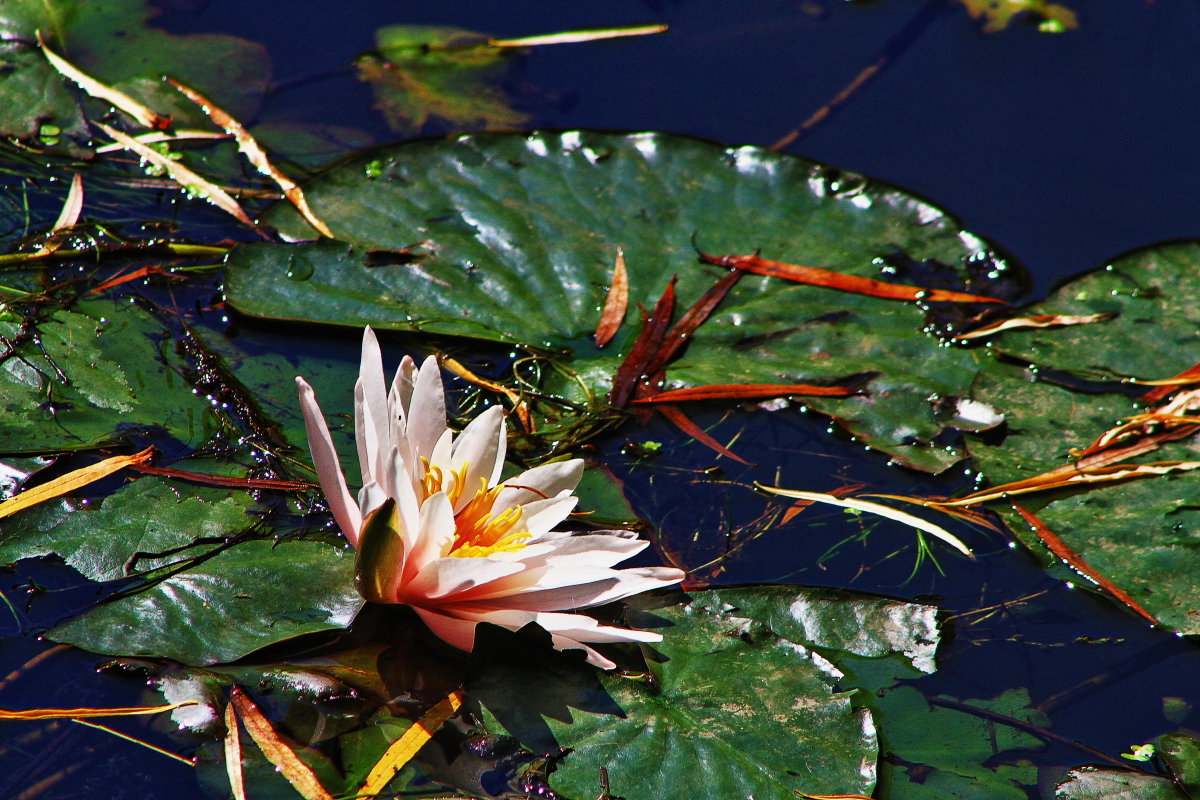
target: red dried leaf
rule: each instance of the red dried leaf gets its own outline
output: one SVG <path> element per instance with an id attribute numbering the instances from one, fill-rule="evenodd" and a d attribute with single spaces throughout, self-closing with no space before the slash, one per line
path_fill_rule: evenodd
<path id="1" fill-rule="evenodd" d="M 1169 385 L 1156 386 L 1141 396 L 1140 401 L 1149 404 L 1154 404 L 1164 399 L 1181 386 L 1187 383 L 1200 382 L 1200 364 L 1197 364 L 1173 376 Z"/>
<path id="2" fill-rule="evenodd" d="M 699 252 L 701 262 L 718 265 L 807 284 L 821 286 L 838 290 L 883 298 L 903 300 L 951 301 L 962 302 L 1007 304 L 1004 300 L 976 295 L 937 289 L 929 289 L 885 282 L 822 269 L 767 260 L 755 255 L 737 255 L 715 256 Z"/>
<path id="3" fill-rule="evenodd" d="M 674 312 L 676 278 L 673 276 L 650 316 L 643 319 L 642 330 L 614 376 L 613 388 L 610 394 L 610 402 L 613 407 L 621 408 L 628 404 L 640 380 L 647 372 L 647 366 L 661 346 L 669 324 Z"/>
<path id="4" fill-rule="evenodd" d="M 682 431 L 720 454 L 748 466 L 749 462 L 730 451 L 693 422 L 678 407 L 671 405 L 664 405 L 657 408 L 666 418 Z"/>
<path id="5" fill-rule="evenodd" d="M 629 293 L 628 276 L 622 250 L 618 249 L 611 283 L 602 312 L 594 333 L 594 339 L 597 347 L 604 347 L 610 342 L 620 328 L 627 310 Z"/>
<path id="6" fill-rule="evenodd" d="M 1031 527 L 1034 532 L 1053 554 L 1066 562 L 1074 569 L 1094 581 L 1102 588 L 1154 625 L 1160 625 L 1158 620 L 1127 593 L 1121 589 L 1089 565 L 1038 518 L 1018 504 L 1013 504 L 1014 509 Z"/>
<path id="7" fill-rule="evenodd" d="M 686 342 L 690 340 L 695 331 L 711 314 L 732 288 L 744 274 L 741 270 L 733 270 L 719 280 L 698 300 L 690 308 L 666 335 L 664 343 L 647 365 L 646 373 L 654 373 L 664 368 Z"/>
<path id="8" fill-rule="evenodd" d="M 750 400 L 792 396 L 814 396 L 843 397 L 861 394 L 860 390 L 852 387 L 830 386 L 819 386 L 803 384 L 724 384 L 720 385 L 705 385 L 661 392 L 651 397 L 636 399 L 631 402 L 639 404 L 711 400 Z"/>

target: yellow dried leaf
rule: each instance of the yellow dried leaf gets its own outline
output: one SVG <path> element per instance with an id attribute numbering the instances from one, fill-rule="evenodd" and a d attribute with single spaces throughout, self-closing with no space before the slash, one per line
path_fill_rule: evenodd
<path id="1" fill-rule="evenodd" d="M 131 116 L 147 128 L 161 129 L 168 127 L 171 122 L 170 118 L 157 113 L 125 94 L 102 83 L 83 72 L 47 47 L 39 30 L 36 38 L 50 64 L 62 75 L 78 84 L 85 92 L 108 103 Z"/>
<path id="2" fill-rule="evenodd" d="M 825 503 L 841 507 L 870 513 L 893 520 L 930 534 L 946 543 L 968 556 L 972 556 L 971 550 L 958 538 L 943 528 L 918 517 L 885 505 L 868 501 L 822 493 L 771 487 L 755 483 L 756 488 L 775 494 L 802 500 Z"/>
<path id="3" fill-rule="evenodd" d="M 594 339 L 597 347 L 603 347 L 609 343 L 618 331 L 624 319 L 627 310 L 629 293 L 628 276 L 622 250 L 618 248 L 611 284 L 607 293 L 604 306 L 594 333 Z"/>
<path id="4" fill-rule="evenodd" d="M 178 703 L 151 707 L 131 707 L 97 708 L 88 707 L 61 709 L 42 709 L 16 710 L 0 709 L 0 720 L 21 720 L 64 719 L 121 716 L 147 715 L 168 712 L 181 707 L 197 704 L 197 700 L 189 700 Z"/>
<path id="5" fill-rule="evenodd" d="M 451 693 L 431 709 L 407 730 L 388 749 L 369 773 L 366 781 L 358 793 L 358 798 L 374 798 L 384 789 L 394 776 L 424 745 L 441 726 L 461 707 L 463 696 L 459 690 Z"/>
<path id="6" fill-rule="evenodd" d="M 146 463 L 153 456 L 153 448 L 149 447 L 136 454 L 127 456 L 114 456 L 94 464 L 78 469 L 21 493 L 0 503 L 0 518 L 6 517 L 25 509 L 75 490 L 108 476 L 121 469 Z"/>
<path id="7" fill-rule="evenodd" d="M 272 179 L 282 190 L 287 198 L 311 226 L 324 236 L 334 239 L 334 235 L 328 227 L 310 208 L 299 186 L 271 164 L 264 150 L 239 121 L 199 93 L 173 80 L 167 79 L 174 87 L 203 109 L 215 123 L 237 140 L 239 149 L 258 171 Z"/>
<path id="8" fill-rule="evenodd" d="M 96 123 L 109 137 L 135 153 L 141 158 L 164 169 L 170 177 L 186 190 L 193 191 L 245 224 L 257 230 L 257 226 L 244 211 L 236 200 L 223 189 L 207 180 L 185 166 L 169 158 L 124 133 L 102 123 Z"/>
<path id="9" fill-rule="evenodd" d="M 659 34 L 666 32 L 669 27 L 665 24 L 654 24 L 650 25 L 627 26 L 593 29 L 579 29 L 557 33 L 507 39 L 488 39 L 488 45 L 495 47 L 526 47 L 587 42 L 607 39 Z"/>
<path id="10" fill-rule="evenodd" d="M 293 786 L 305 800 L 333 800 L 332 796 L 321 784 L 313 770 L 298 757 L 295 752 L 278 734 L 256 705 L 245 696 L 239 688 L 235 687 L 231 690 L 230 701 L 247 730 L 267 758 Z"/>
<path id="11" fill-rule="evenodd" d="M 247 800 L 244 782 L 244 775 L 242 765 L 242 749 L 239 725 L 234 705 L 231 703 L 225 706 L 224 719 L 226 727 L 226 735 L 224 739 L 224 758 L 232 794 L 235 800 Z"/>

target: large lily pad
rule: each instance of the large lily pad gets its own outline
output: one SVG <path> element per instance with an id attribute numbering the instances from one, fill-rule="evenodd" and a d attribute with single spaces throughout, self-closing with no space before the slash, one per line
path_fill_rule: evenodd
<path id="1" fill-rule="evenodd" d="M 1006 274 L 984 244 L 938 210 L 903 192 L 797 158 L 749 147 L 727 148 L 688 138 L 658 134 L 616 135 L 590 132 L 460 137 L 451 141 L 420 141 L 355 157 L 306 185 L 306 196 L 342 241 L 296 246 L 263 244 L 238 247 L 228 261 L 227 297 L 240 312 L 271 318 L 449 334 L 566 351 L 585 386 L 600 397 L 637 333 L 634 305 L 612 345 L 600 351 L 590 341 L 620 247 L 630 268 L 631 301 L 651 306 L 675 273 L 682 304 L 694 301 L 721 272 L 698 265 L 691 241 L 694 233 L 707 251 L 744 254 L 761 247 L 770 258 L 899 282 L 909 270 L 925 281 L 962 289 L 970 276 Z M 942 427 L 929 404 L 931 396 L 966 393 L 980 364 L 977 352 L 942 347 L 917 305 L 750 276 L 735 287 L 715 317 L 701 327 L 693 347 L 667 372 L 672 384 L 825 382 L 860 373 L 879 373 L 864 399 L 813 402 L 873 445 L 916 467 L 939 470 L 960 456 L 931 444 Z M 279 205 L 265 217 L 287 237 L 305 239 L 312 234 L 291 210 Z M 1005 280 L 991 280 L 990 289 L 1006 293 Z"/>
<path id="2" fill-rule="evenodd" d="M 24 139 L 37 138 L 42 125 L 51 124 L 80 147 L 89 136 L 76 89 L 52 67 L 37 47 L 36 31 L 41 31 L 49 45 L 89 75 L 152 106 L 157 112 L 199 122 L 202 116 L 161 79 L 167 75 L 198 89 L 238 117 L 247 118 L 256 112 L 271 72 L 265 49 L 243 39 L 215 34 L 176 36 L 147 26 L 153 14 L 145 0 L 8 0 L 0 11 L 0 67 L 0 133 Z"/>
<path id="3" fill-rule="evenodd" d="M 114 301 L 96 300 L 77 304 L 71 311 L 56 311 L 33 328 L 15 311 L 0 310 L 0 335 L 13 345 L 0 364 L 0 452 L 21 453 L 82 449 L 110 442 L 141 429 L 154 428 L 195 447 L 206 440 L 211 432 L 210 412 L 202 398 L 197 397 L 176 370 L 181 367 L 170 346 L 163 347 L 163 328 L 147 313 L 129 306 L 119 309 Z"/>
<path id="4" fill-rule="evenodd" d="M 1196 267 L 1200 260 L 1200 244 L 1177 243 L 1132 254 L 1065 285 L 1025 312 L 1031 315 L 1115 313 L 1114 319 L 1081 326 L 1006 333 L 993 347 L 1030 366 L 998 361 L 988 366 L 975 385 L 974 398 L 994 405 L 1008 416 L 1004 438 L 970 443 L 974 466 L 993 483 L 1025 479 L 1071 463 L 1071 450 L 1085 448 L 1120 420 L 1143 412 L 1134 388 L 1118 381 L 1124 377 L 1167 378 L 1200 361 L 1195 334 L 1200 321 L 1193 304 L 1200 296 Z M 1200 568 L 1200 521 L 1195 510 L 1200 493 L 1200 482 L 1194 474 L 1179 474 L 1047 497 L 1028 497 L 1025 502 L 1065 544 L 1170 628 L 1181 633 L 1200 633 L 1200 610 L 1191 578 Z M 1200 460 L 1200 447 L 1192 438 L 1166 444 L 1139 461 Z M 1025 524 L 1012 527 L 1036 552 L 1047 552 Z"/>
<path id="5" fill-rule="evenodd" d="M 240 543 L 137 592 L 106 603 L 49 631 L 48 637 L 102 654 L 159 656 L 194 665 L 232 661 L 264 647 L 302 635 L 346 628 L 363 605 L 353 580 L 353 554 L 340 547 L 317 542 L 292 541 L 278 544 L 266 540 Z"/>
<path id="6" fill-rule="evenodd" d="M 637 680 L 613 674 L 598 674 L 563 656 L 536 669 L 524 662 L 514 671 L 488 663 L 467 690 L 489 711 L 494 721 L 534 749 L 546 749 L 556 742 L 573 750 L 551 776 L 551 785 L 570 796 L 581 798 L 597 791 L 599 767 L 607 767 L 613 793 L 633 798 L 692 798 L 698 789 L 721 797 L 791 798 L 796 791 L 817 794 L 869 793 L 874 783 L 877 742 L 870 713 L 854 706 L 851 693 L 838 690 L 837 653 L 855 651 L 874 654 L 923 653 L 937 641 L 933 608 L 849 593 L 779 587 L 698 591 L 689 605 L 655 609 L 653 613 L 669 623 L 647 679 Z M 893 625 L 873 625 L 867 620 L 891 620 Z M 864 620 L 860 628 L 846 623 L 856 617 Z"/>

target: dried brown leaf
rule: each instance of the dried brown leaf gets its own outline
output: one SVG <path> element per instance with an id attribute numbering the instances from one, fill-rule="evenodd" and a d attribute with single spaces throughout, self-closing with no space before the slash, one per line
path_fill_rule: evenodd
<path id="1" fill-rule="evenodd" d="M 627 271 L 622 249 L 618 249 L 612 279 L 594 335 L 595 344 L 599 347 L 604 347 L 610 342 L 619 329 L 624 319 L 628 305 L 629 291 Z"/>

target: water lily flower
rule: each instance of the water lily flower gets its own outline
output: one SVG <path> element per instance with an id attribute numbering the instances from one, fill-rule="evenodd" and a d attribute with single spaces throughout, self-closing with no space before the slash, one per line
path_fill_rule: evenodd
<path id="1" fill-rule="evenodd" d="M 612 532 L 580 534 L 556 530 L 578 503 L 573 493 L 584 472 L 582 459 L 548 463 L 502 481 L 507 430 L 500 407 L 489 408 L 456 435 L 447 425 L 444 391 L 438 362 L 432 356 L 419 367 L 406 355 L 387 389 L 378 342 L 369 326 L 364 333 L 359 379 L 355 387 L 355 434 L 363 484 L 356 500 L 350 492 L 313 389 L 301 377 L 296 379 L 310 447 L 320 484 L 335 520 L 349 542 L 358 549 L 357 568 L 360 592 L 369 601 L 410 605 L 435 634 L 460 650 L 472 650 L 478 623 L 489 622 L 515 631 L 533 621 L 550 633 L 555 649 L 581 649 L 595 666 L 610 669 L 616 665 L 588 644 L 661 641 L 660 634 L 603 625 L 587 615 L 566 612 L 611 602 L 640 592 L 679 583 L 685 575 L 678 568 L 612 568 L 645 548 L 647 542 Z"/>

